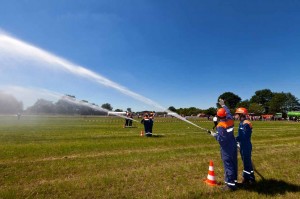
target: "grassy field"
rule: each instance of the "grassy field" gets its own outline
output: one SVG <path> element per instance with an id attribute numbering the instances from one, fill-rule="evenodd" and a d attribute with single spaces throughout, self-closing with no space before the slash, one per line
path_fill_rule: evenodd
<path id="1" fill-rule="evenodd" d="M 0 198 L 272 198 L 300 198 L 300 123 L 290 122 L 253 122 L 254 130 L 252 138 L 253 146 L 253 162 L 257 171 L 256 176 L 258 181 L 256 185 L 247 189 L 240 189 L 235 192 L 224 193 L 217 187 L 211 187 L 202 182 L 207 176 L 210 159 L 214 162 L 214 171 L 218 182 L 223 183 L 223 168 L 218 143 L 210 136 L 196 127 L 176 119 L 168 118 L 155 118 L 154 133 L 159 136 L 150 138 L 140 136 L 140 132 L 143 128 L 141 124 L 134 122 L 135 128 L 123 128 L 124 119 L 119 118 L 87 117 L 68 117 L 24 116 L 18 121 L 16 117 L 0 116 Z M 201 127 L 208 128 L 213 127 L 213 121 L 199 120 L 192 120 Z M 241 180 L 242 163 L 239 155 L 239 180 Z"/>

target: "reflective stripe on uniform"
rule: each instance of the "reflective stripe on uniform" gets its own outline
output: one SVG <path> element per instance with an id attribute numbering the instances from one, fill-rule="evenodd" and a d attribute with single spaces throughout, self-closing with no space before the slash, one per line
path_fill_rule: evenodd
<path id="1" fill-rule="evenodd" d="M 225 181 L 225 184 L 232 186 L 233 186 L 237 185 L 234 183 L 230 183 Z"/>
<path id="2" fill-rule="evenodd" d="M 229 128 L 225 130 L 228 132 L 231 132 L 235 129 L 233 128 Z"/>
<path id="3" fill-rule="evenodd" d="M 250 175 L 252 173 L 244 170 L 243 170 L 243 172 Z"/>

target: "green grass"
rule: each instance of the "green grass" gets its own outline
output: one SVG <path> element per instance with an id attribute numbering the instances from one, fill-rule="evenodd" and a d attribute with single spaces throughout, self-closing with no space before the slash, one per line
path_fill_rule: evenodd
<path id="1" fill-rule="evenodd" d="M 253 122 L 253 162 L 260 175 L 256 174 L 258 182 L 255 186 L 234 192 L 224 193 L 217 187 L 209 187 L 202 181 L 207 177 L 209 161 L 213 159 L 216 178 L 218 182 L 223 183 L 223 169 L 218 142 L 196 127 L 176 119 L 168 118 L 155 118 L 154 132 L 158 137 L 149 138 L 140 136 L 140 131 L 144 128 L 141 124 L 134 122 L 135 128 L 123 128 L 124 120 L 119 118 L 91 117 L 70 117 L 24 116 L 18 121 L 16 117 L 0 116 L 0 198 L 272 198 L 300 198 L 300 123 L 288 122 Z M 213 121 L 199 120 L 192 120 L 201 127 L 208 128 L 213 127 Z M 242 170 L 242 163 L 239 155 L 239 176 Z"/>

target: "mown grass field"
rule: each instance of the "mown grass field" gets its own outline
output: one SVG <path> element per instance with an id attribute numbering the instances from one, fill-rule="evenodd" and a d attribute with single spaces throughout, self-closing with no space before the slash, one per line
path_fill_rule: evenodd
<path id="1" fill-rule="evenodd" d="M 257 184 L 250 188 L 224 193 L 217 187 L 211 187 L 202 182 L 206 179 L 210 160 L 214 161 L 214 170 L 217 181 L 223 183 L 223 168 L 218 143 L 210 136 L 193 126 L 177 119 L 167 118 L 155 118 L 154 133 L 160 136 L 149 138 L 140 136 L 140 131 L 144 128 L 141 124 L 134 122 L 135 128 L 123 128 L 124 119 L 118 118 L 88 117 L 70 117 L 24 116 L 18 121 L 16 117 L 0 116 L 0 198 L 300 198 L 300 123 L 290 122 L 253 122 L 254 130 L 252 138 L 253 146 L 253 163 L 260 176 L 256 172 Z M 199 119 L 192 121 L 205 129 L 213 127 L 213 122 Z M 239 155 L 239 180 L 241 180 L 242 163 Z M 236 122 L 235 133 L 238 126 Z"/>

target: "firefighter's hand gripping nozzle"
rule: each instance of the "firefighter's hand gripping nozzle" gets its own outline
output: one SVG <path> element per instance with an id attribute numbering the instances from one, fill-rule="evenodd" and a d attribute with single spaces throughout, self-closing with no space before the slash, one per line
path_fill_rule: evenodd
<path id="1" fill-rule="evenodd" d="M 208 133 L 214 137 L 218 136 L 217 135 L 217 133 L 210 130 L 207 130 Z"/>

